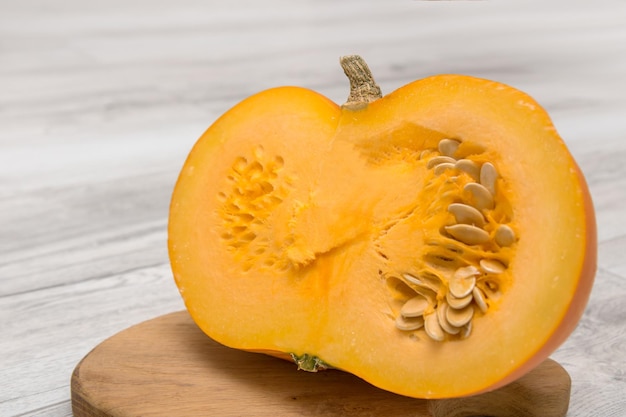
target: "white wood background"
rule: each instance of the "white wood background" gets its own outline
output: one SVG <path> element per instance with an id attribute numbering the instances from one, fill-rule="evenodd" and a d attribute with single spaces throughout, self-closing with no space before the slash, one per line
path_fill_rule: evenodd
<path id="1" fill-rule="evenodd" d="M 384 92 L 433 73 L 463 73 L 499 80 L 528 92 L 546 107 L 588 179 L 597 211 L 599 234 L 599 271 L 588 309 L 575 334 L 552 356 L 563 364 L 574 380 L 569 416 L 626 416 L 626 1 L 553 0 L 483 1 L 231 0 L 227 2 L 200 0 L 118 0 L 96 1 L 64 0 L 0 0 L 0 416 L 70 416 L 69 377 L 77 362 L 102 340 L 135 323 L 184 308 L 171 278 L 166 250 L 166 226 L 169 197 L 179 169 L 193 142 L 216 117 L 243 98 L 262 89 L 287 84 L 309 87 L 343 103 L 348 87 L 337 58 L 354 52 L 365 56 Z"/>

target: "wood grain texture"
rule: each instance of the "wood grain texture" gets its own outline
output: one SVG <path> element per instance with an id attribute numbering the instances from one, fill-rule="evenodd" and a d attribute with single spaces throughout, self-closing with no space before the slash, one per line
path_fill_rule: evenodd
<path id="1" fill-rule="evenodd" d="M 568 411 L 571 388 L 571 379 L 566 370 L 553 360 L 547 359 L 532 371 L 506 386 L 494 391 L 471 397 L 428 401 L 428 408 L 433 417 L 475 417 L 480 416 L 503 417 L 565 417 Z"/>
<path id="2" fill-rule="evenodd" d="M 180 166 L 197 136 L 224 111 L 253 92 L 279 85 L 298 85 L 314 89 L 340 103 L 347 97 L 348 87 L 338 63 L 339 56 L 358 52 L 366 59 L 384 93 L 428 74 L 452 72 L 496 79 L 528 92 L 545 106 L 588 179 L 597 212 L 599 237 L 599 270 L 589 306 L 575 334 L 553 355 L 573 377 L 569 417 L 623 417 L 626 406 L 626 247 L 625 205 L 626 201 L 626 3 L 621 0 L 590 2 L 585 0 L 439 1 L 403 1 L 399 2 L 244 0 L 226 2 L 142 0 L 77 1 L 20 0 L 0 2 L 0 335 L 0 416 L 69 416 L 70 374 L 77 362 L 102 340 L 138 322 L 183 308 L 168 267 L 166 236 L 168 201 Z"/>
<path id="3" fill-rule="evenodd" d="M 377 389 L 349 374 L 335 370 L 316 373 L 299 372 L 293 363 L 264 355 L 227 348 L 206 337 L 197 327 L 186 312 L 166 315 L 140 324 L 118 334 L 102 343 L 86 356 L 76 368 L 72 378 L 72 399 L 74 415 L 78 417 L 134 417 L 167 416 L 171 417 L 238 416 L 248 415 L 261 417 L 322 416 L 329 417 L 406 415 L 427 416 L 426 402 L 396 395 Z"/>
<path id="4" fill-rule="evenodd" d="M 227 348 L 206 337 L 185 311 L 166 315 L 147 321 L 116 334 L 96 347 L 76 366 L 71 379 L 72 406 L 74 417 L 147 417 L 151 416 L 186 417 L 225 416 L 282 416 L 357 417 L 361 416 L 464 417 L 487 415 L 494 417 L 565 417 L 568 408 L 571 384 L 568 373 L 556 362 L 547 360 L 534 370 L 517 381 L 498 390 L 469 398 L 428 401 L 399 396 L 376 388 L 350 374 L 335 370 L 312 373 L 297 370 L 295 364 L 264 355 Z"/>

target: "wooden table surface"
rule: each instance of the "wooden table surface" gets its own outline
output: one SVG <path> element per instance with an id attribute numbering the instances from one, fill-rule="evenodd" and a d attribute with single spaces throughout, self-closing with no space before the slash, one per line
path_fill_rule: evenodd
<path id="1" fill-rule="evenodd" d="M 166 249 L 166 229 L 169 198 L 179 170 L 193 142 L 221 113 L 250 94 L 269 87 L 288 84 L 312 88 L 340 103 L 347 97 L 348 85 L 337 61 L 340 55 L 358 53 L 365 57 L 385 93 L 415 79 L 437 73 L 461 73 L 499 80 L 529 93 L 545 106 L 587 177 L 597 212 L 599 243 L 599 269 L 588 309 L 573 336 L 553 355 L 572 375 L 573 389 L 569 416 L 626 416 L 626 4 L 623 0 L 483 1 L 267 1 L 135 0 L 81 1 L 7 0 L 0 2 L 0 416 L 71 416 L 69 378 L 77 362 L 100 342 L 126 327 L 183 308 L 170 272 Z"/>

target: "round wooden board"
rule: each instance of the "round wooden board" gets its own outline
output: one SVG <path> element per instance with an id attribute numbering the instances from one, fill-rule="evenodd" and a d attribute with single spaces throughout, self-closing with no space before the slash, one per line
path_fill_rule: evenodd
<path id="1" fill-rule="evenodd" d="M 93 349 L 75 368 L 71 382 L 72 409 L 75 417 L 138 417 L 163 416 L 172 417 L 243 416 L 274 417 L 305 416 L 336 417 L 385 416 L 407 417 L 436 416 L 456 417 L 479 415 L 565 417 L 569 400 L 569 375 L 556 362 L 549 360 L 521 379 L 499 390 L 478 396 L 461 399 L 427 401 L 400 396 L 378 389 L 350 374 L 335 370 L 312 373 L 297 371 L 295 364 L 261 354 L 231 349 L 216 343 L 199 330 L 185 310 L 155 318 L 118 333 Z"/>
<path id="2" fill-rule="evenodd" d="M 119 333 L 100 344 L 79 363 L 73 373 L 71 384 L 74 417 L 133 417 L 165 416 L 169 417 L 222 416 L 269 416 L 273 417 L 304 416 L 338 417 L 343 416 L 428 416 L 426 401 L 396 395 L 380 390 L 345 372 L 331 370 L 315 373 L 297 371 L 295 364 L 261 354 L 241 351 L 225 347 L 215 342 L 199 330 L 186 311 L 166 315 L 142 323 Z"/>

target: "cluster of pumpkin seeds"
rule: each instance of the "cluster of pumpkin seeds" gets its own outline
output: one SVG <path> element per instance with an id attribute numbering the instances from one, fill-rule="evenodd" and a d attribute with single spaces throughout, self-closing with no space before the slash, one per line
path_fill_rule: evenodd
<path id="1" fill-rule="evenodd" d="M 434 341 L 443 341 L 447 336 L 469 337 L 472 327 L 472 320 L 477 310 L 484 314 L 489 310 L 490 294 L 497 294 L 498 286 L 496 277 L 506 271 L 507 267 L 503 261 L 491 256 L 478 258 L 454 256 L 477 247 L 472 253 L 489 253 L 485 248 L 504 248 L 512 245 L 518 240 L 514 230 L 506 224 L 491 225 L 489 233 L 485 228 L 488 223 L 486 215 L 495 209 L 499 173 L 491 162 L 480 162 L 470 159 L 454 159 L 461 142 L 453 139 L 444 139 L 439 142 L 437 152 L 427 151 L 427 168 L 433 170 L 434 176 L 448 175 L 448 181 L 456 181 L 459 175 L 464 174 L 472 180 L 465 181 L 461 191 L 465 198 L 459 197 L 447 207 L 455 222 L 442 228 L 442 238 L 451 242 L 448 249 L 450 257 L 439 256 L 444 267 L 436 269 L 426 268 L 417 273 L 402 273 L 402 280 L 414 296 L 407 297 L 394 323 L 399 330 L 410 332 L 422 329 Z"/>

